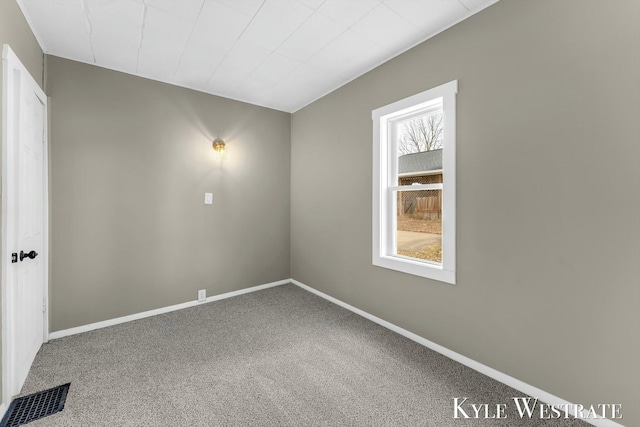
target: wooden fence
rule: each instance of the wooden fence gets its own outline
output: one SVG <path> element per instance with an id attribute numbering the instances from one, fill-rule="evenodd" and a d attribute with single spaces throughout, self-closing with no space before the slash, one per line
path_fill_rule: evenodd
<path id="1" fill-rule="evenodd" d="M 442 210 L 442 192 L 439 190 L 425 190 L 423 191 L 407 191 L 399 193 L 398 213 L 399 216 L 407 215 L 419 219 L 440 219 Z"/>

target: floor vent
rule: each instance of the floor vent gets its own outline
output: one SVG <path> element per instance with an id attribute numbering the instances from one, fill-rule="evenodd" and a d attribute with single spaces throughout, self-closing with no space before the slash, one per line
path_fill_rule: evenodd
<path id="1" fill-rule="evenodd" d="M 63 410 L 70 385 L 69 383 L 63 385 L 21 397 L 17 398 L 11 403 L 7 412 L 0 423 L 0 427 L 16 427 L 47 416 L 54 414 Z"/>

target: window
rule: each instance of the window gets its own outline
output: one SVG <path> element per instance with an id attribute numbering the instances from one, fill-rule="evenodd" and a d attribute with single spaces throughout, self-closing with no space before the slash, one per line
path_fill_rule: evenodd
<path id="1" fill-rule="evenodd" d="M 456 107 L 457 80 L 445 84 L 372 111 L 374 144 L 373 187 L 373 264 L 379 266 L 445 282 L 455 284 L 455 213 L 456 205 L 455 183 L 456 173 L 455 169 Z"/>

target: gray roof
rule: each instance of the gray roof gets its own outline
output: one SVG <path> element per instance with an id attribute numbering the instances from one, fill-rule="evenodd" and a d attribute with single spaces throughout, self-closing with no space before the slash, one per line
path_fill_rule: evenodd
<path id="1" fill-rule="evenodd" d="M 422 172 L 427 171 L 442 170 L 442 149 L 414 153 L 401 156 L 398 157 L 398 173 L 403 174 L 415 172 Z"/>

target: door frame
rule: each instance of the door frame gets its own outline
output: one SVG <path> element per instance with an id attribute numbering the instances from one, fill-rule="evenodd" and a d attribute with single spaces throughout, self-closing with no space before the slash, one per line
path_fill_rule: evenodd
<path id="1" fill-rule="evenodd" d="M 43 166 L 43 269 L 43 343 L 48 341 L 49 329 L 48 287 L 49 279 L 49 199 L 48 146 L 48 100 L 46 95 L 10 47 L 4 43 L 2 51 L 3 75 L 2 82 L 2 151 L 1 240 L 0 262 L 1 268 L 2 320 L 2 398 L 0 404 L 0 414 L 4 414 L 11 400 L 19 391 L 12 374 L 12 355 L 10 351 L 18 340 L 13 326 L 10 321 L 12 312 L 12 295 L 10 295 L 9 282 L 12 272 L 10 254 L 20 248 L 9 248 L 8 233 L 10 226 L 8 219 L 8 206 L 17 202 L 17 191 L 8 194 L 7 170 L 9 141 L 13 140 L 16 131 L 14 118 L 15 112 L 11 105 L 14 95 L 15 71 L 32 81 L 37 96 L 44 105 Z M 12 200 L 7 200 L 7 194 L 13 195 Z"/>

